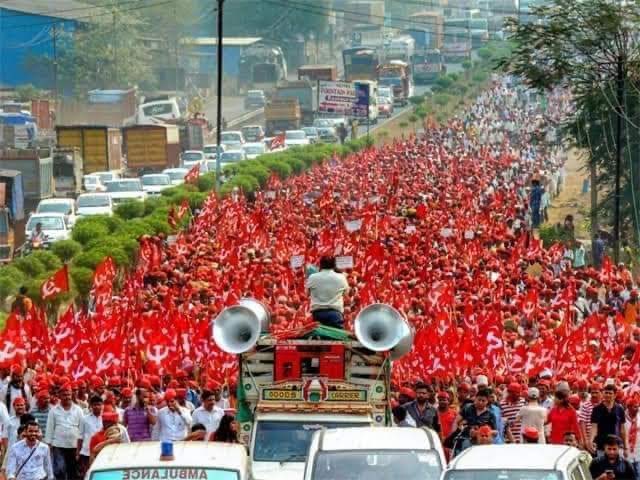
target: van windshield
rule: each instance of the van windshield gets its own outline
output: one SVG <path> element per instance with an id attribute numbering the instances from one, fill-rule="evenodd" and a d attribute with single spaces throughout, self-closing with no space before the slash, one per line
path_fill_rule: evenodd
<path id="1" fill-rule="evenodd" d="M 279 421 L 258 421 L 257 426 L 253 460 L 257 462 L 305 462 L 313 433 L 317 430 L 324 428 L 344 428 L 370 426 L 369 423 L 312 422 Z"/>
<path id="2" fill-rule="evenodd" d="M 239 476 L 237 471 L 218 469 L 195 467 L 167 468 L 152 467 L 140 467 L 128 469 L 99 471 L 91 472 L 90 480 L 239 480 Z"/>
<path id="3" fill-rule="evenodd" d="M 341 472 L 350 472 L 349 480 L 392 479 L 402 480 L 412 479 L 439 480 L 442 469 L 438 457 L 434 451 L 415 450 L 354 450 L 350 451 L 325 451 L 318 453 L 313 468 L 312 480 L 335 480 L 341 477 Z"/>
<path id="4" fill-rule="evenodd" d="M 548 470 L 506 470 L 490 469 L 470 470 L 456 470 L 450 471 L 445 474 L 444 480 L 561 480 L 561 476 L 556 471 Z"/>

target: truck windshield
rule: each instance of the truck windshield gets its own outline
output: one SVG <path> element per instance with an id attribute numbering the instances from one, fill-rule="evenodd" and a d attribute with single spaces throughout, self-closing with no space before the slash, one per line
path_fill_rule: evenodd
<path id="1" fill-rule="evenodd" d="M 257 424 L 253 460 L 257 462 L 305 462 L 309 445 L 314 432 L 322 428 L 344 428 L 369 426 L 369 423 L 311 422 L 281 421 L 259 421 Z"/>
<path id="2" fill-rule="evenodd" d="M 161 103 L 148 106 L 143 108 L 144 115 L 149 116 L 164 115 L 173 113 L 173 103 L 168 102 L 166 103 Z"/>
<path id="3" fill-rule="evenodd" d="M 439 460 L 435 452 L 422 450 L 356 450 L 352 451 L 323 451 L 318 454 L 313 466 L 312 480 L 334 480 L 340 478 L 340 472 L 350 472 L 349 480 L 391 479 L 400 480 L 418 479 L 439 480 L 442 470 Z"/>
<path id="4" fill-rule="evenodd" d="M 97 471 L 92 472 L 89 480 L 192 480 L 239 480 L 239 475 L 237 471 L 220 469 L 193 467 L 167 468 L 146 467 L 140 467 L 128 469 Z"/>
<path id="5" fill-rule="evenodd" d="M 401 78 L 397 77 L 383 77 L 385 78 L 380 78 L 379 83 L 380 85 L 389 86 L 401 86 L 402 82 Z"/>
<path id="6" fill-rule="evenodd" d="M 444 477 L 444 480 L 560 480 L 562 477 L 558 472 L 550 470 L 510 470 L 486 469 L 470 470 L 455 470 L 447 472 Z"/>

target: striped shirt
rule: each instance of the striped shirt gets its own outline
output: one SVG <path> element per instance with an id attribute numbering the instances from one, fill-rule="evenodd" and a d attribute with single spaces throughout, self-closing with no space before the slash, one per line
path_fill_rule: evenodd
<path id="1" fill-rule="evenodd" d="M 589 400 L 583 402 L 578 412 L 578 420 L 580 425 L 584 425 L 585 430 L 586 434 L 586 441 L 589 441 L 592 428 L 591 418 L 593 409 L 595 405 Z"/>
<path id="2" fill-rule="evenodd" d="M 132 442 L 140 441 L 151 440 L 151 436 L 152 426 L 149 422 L 146 409 L 138 407 L 128 407 L 124 413 L 124 421 L 130 438 Z M 152 415 L 157 416 L 157 408 L 150 406 L 149 409 Z"/>
<path id="3" fill-rule="evenodd" d="M 49 406 L 45 410 L 41 410 L 36 408 L 29 412 L 35 419 L 39 425 L 40 429 L 44 438 L 46 434 L 46 429 L 49 410 Z"/>
<path id="4" fill-rule="evenodd" d="M 517 417 L 520 411 L 526 404 L 525 400 L 520 397 L 517 401 L 512 403 L 505 399 L 500 402 L 500 406 L 505 423 L 509 425 L 510 430 L 514 437 L 515 442 L 519 442 L 521 427 L 521 420 Z"/>

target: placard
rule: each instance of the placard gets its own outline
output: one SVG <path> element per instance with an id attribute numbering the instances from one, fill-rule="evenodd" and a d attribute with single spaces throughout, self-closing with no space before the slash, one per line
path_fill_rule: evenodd
<path id="1" fill-rule="evenodd" d="M 336 268 L 340 269 L 341 270 L 349 269 L 353 269 L 354 265 L 353 258 L 352 256 L 340 256 L 336 257 Z"/>
<path id="2" fill-rule="evenodd" d="M 265 198 L 270 199 L 275 199 L 276 197 L 276 192 L 274 191 L 266 191 L 265 194 Z"/>
<path id="3" fill-rule="evenodd" d="M 356 220 L 352 220 L 346 221 L 344 222 L 345 228 L 348 232 L 352 233 L 359 230 L 362 226 L 362 222 L 361 218 Z"/>
<path id="4" fill-rule="evenodd" d="M 290 264 L 292 269 L 296 269 L 302 267 L 304 264 L 304 259 L 305 259 L 304 255 L 293 255 L 290 260 Z"/>
<path id="5" fill-rule="evenodd" d="M 415 233 L 417 230 L 415 225 L 407 225 L 405 228 L 405 233 L 410 234 Z"/>
<path id="6" fill-rule="evenodd" d="M 475 234 L 474 231 L 470 230 L 466 230 L 464 234 L 464 238 L 467 240 L 471 240 L 473 239 Z"/>
<path id="7" fill-rule="evenodd" d="M 442 228 L 440 232 L 440 235 L 444 238 L 448 238 L 452 236 L 453 236 L 453 230 L 450 228 Z"/>

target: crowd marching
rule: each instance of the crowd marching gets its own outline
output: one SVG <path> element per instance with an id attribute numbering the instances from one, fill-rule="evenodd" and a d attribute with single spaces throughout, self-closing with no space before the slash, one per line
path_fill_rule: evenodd
<path id="1" fill-rule="evenodd" d="M 96 270 L 91 306 L 77 312 L 71 306 L 52 329 L 47 328 L 43 311 L 20 297 L 0 340 L 0 375 L 7 378 L 0 408 L 8 478 L 14 478 L 37 443 L 42 467 L 21 479 L 77 478 L 105 444 L 153 439 L 238 441 L 234 416 L 237 369 L 234 357 L 217 349 L 210 335 L 210 321 L 225 307 L 248 295 L 267 303 L 272 315 L 271 333 L 278 338 L 291 337 L 318 317 L 351 330 L 357 311 L 374 302 L 390 303 L 404 314 L 416 331 L 413 351 L 393 365 L 394 423 L 409 426 L 429 426 L 438 431 L 452 456 L 472 444 L 510 442 L 567 443 L 599 455 L 592 466 L 595 479 L 613 468 L 624 479 L 627 464 L 617 456 L 618 444 L 636 468 L 640 459 L 639 417 L 640 367 L 638 290 L 629 270 L 600 254 L 587 266 L 583 245 L 576 241 L 545 248 L 535 232 L 564 182 L 565 153 L 556 128 L 571 109 L 570 97 L 560 90 L 549 95 L 545 103 L 533 103 L 510 78 L 497 78 L 464 114 L 439 127 L 430 123 L 424 134 L 320 164 L 284 182 L 274 177 L 255 197 L 208 198 L 187 229 L 170 240 L 162 236 L 141 238 L 139 265 L 124 278 L 117 294 L 112 290 L 116 271 L 108 258 Z M 336 264 L 346 274 L 343 294 L 311 316 L 307 288 L 319 257 L 333 257 L 319 273 Z M 570 218 L 562 228 L 573 229 Z"/>

